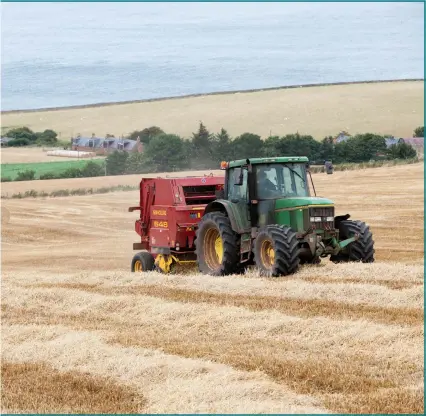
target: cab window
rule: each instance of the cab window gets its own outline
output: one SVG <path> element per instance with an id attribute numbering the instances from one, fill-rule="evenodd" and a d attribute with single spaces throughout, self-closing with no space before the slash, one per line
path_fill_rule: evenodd
<path id="1" fill-rule="evenodd" d="M 247 200 L 247 175 L 248 177 L 247 169 L 243 169 L 243 184 L 240 186 L 235 185 L 234 182 L 234 169 L 229 170 L 228 181 L 228 199 L 231 200 Z"/>

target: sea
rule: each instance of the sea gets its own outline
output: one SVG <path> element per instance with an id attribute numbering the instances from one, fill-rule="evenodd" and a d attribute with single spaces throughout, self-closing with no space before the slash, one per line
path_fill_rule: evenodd
<path id="1" fill-rule="evenodd" d="M 255 89 L 294 85 L 375 80 L 412 79 L 424 78 L 424 3 L 372 2 L 361 3 L 223 2 L 150 2 L 7 3 L 1 2 L 1 110 L 31 109 L 147 99 L 224 91 Z"/>

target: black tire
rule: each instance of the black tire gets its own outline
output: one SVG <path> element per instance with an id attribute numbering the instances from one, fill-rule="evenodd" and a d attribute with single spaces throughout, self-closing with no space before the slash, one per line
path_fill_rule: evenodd
<path id="1" fill-rule="evenodd" d="M 317 265 L 321 263 L 321 258 L 317 256 L 315 256 L 308 260 L 300 260 L 300 265 L 310 264 L 311 265 Z"/>
<path id="2" fill-rule="evenodd" d="M 238 236 L 232 229 L 229 218 L 223 212 L 213 212 L 205 215 L 201 220 L 197 229 L 195 243 L 197 260 L 199 271 L 203 273 L 216 276 L 233 274 L 237 272 L 239 268 L 239 261 Z M 221 239 L 222 255 L 218 254 L 214 246 L 214 242 L 218 240 L 218 236 Z"/>
<path id="3" fill-rule="evenodd" d="M 329 259 L 335 263 L 348 262 L 355 262 L 370 263 L 374 262 L 374 253 L 375 253 L 373 236 L 368 225 L 365 222 L 347 220 L 339 222 L 339 231 L 340 241 L 351 237 L 355 234 L 359 234 L 359 239 L 348 245 L 346 250 L 336 256 L 331 256 Z"/>
<path id="4" fill-rule="evenodd" d="M 254 257 L 256 266 L 262 276 L 272 277 L 285 276 L 295 273 L 298 269 L 300 263 L 299 252 L 299 243 L 297 239 L 296 234 L 289 226 L 270 225 L 260 231 L 254 242 Z M 273 258 L 268 259 L 266 251 L 272 248 L 274 253 Z"/>
<path id="5" fill-rule="evenodd" d="M 154 259 L 152 255 L 148 252 L 147 251 L 143 251 L 138 253 L 133 257 L 131 264 L 131 271 L 134 272 L 142 272 L 153 271 L 155 268 Z"/>

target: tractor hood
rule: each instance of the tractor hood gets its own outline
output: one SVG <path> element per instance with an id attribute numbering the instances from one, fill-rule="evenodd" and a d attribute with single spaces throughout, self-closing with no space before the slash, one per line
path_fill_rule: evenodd
<path id="1" fill-rule="evenodd" d="M 275 201 L 275 210 L 283 210 L 295 208 L 311 206 L 320 205 L 334 205 L 333 201 L 325 198 L 317 197 L 295 197 L 291 198 L 279 199 Z"/>

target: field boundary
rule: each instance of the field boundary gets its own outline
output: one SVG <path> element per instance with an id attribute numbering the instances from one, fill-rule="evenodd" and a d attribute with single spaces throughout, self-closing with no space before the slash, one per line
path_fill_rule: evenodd
<path id="1" fill-rule="evenodd" d="M 139 186 L 123 185 L 116 185 L 116 186 L 96 188 L 85 188 L 63 189 L 55 190 L 49 193 L 43 191 L 37 191 L 33 189 L 23 192 L 19 192 L 10 196 L 6 195 L 1 195 L 1 199 L 13 199 L 36 198 L 45 198 L 49 197 L 52 198 L 59 197 L 78 196 L 98 194 L 103 194 L 111 192 L 124 191 L 131 191 L 139 189 Z"/>
<path id="2" fill-rule="evenodd" d="M 155 98 L 151 98 L 135 100 L 131 100 L 108 102 L 102 102 L 90 104 L 56 107 L 47 107 L 31 109 L 25 109 L 5 110 L 0 112 L 1 115 L 12 114 L 29 113 L 49 111 L 56 111 L 91 108 L 98 108 L 118 105 L 122 105 L 174 100 L 219 95 L 243 94 L 267 91 L 302 88 L 336 86 L 362 84 L 410 82 L 424 82 L 424 78 L 419 78 L 407 79 L 378 80 L 354 81 L 327 83 L 320 83 L 300 84 L 243 90 L 229 90 L 204 93 L 199 93 L 175 96 L 170 96 Z"/>
<path id="3" fill-rule="evenodd" d="M 116 185 L 114 186 L 97 188 L 87 187 L 68 189 L 59 189 L 48 193 L 43 190 L 28 189 L 28 190 L 10 195 L 7 193 L 1 195 L 1 199 L 13 199 L 34 198 L 59 197 L 78 196 L 94 194 L 99 194 L 120 191 L 130 191 L 139 189 L 139 185 Z M 416 158 L 416 159 L 385 161 L 366 162 L 357 164 L 347 164 L 337 165 L 334 167 L 335 171 L 354 171 L 359 170 L 384 168 L 403 165 L 423 163 L 423 159 Z M 313 165 L 310 170 L 312 174 L 325 174 L 325 170 L 324 166 L 317 166 Z M 162 173 L 158 173 L 157 177 L 171 177 L 168 175 L 164 176 Z M 123 175 L 114 175 L 117 177 L 135 175 L 133 174 Z M 196 172 L 198 171 L 186 171 L 189 176 L 192 172 Z M 61 179 L 51 179 L 48 181 L 63 180 Z M 96 178 L 94 177 L 85 177 L 80 179 Z M 36 179 L 27 182 L 39 181 Z M 141 179 L 145 174 L 140 174 Z M 153 174 L 146 174 L 150 177 Z M 71 178 L 62 178 L 65 179 L 73 179 Z"/>
<path id="4" fill-rule="evenodd" d="M 99 165 L 104 164 L 104 159 L 95 158 L 97 159 L 79 158 L 81 159 L 69 160 L 54 160 L 42 162 L 14 163 L 2 163 L 0 166 L 2 177 L 11 177 L 12 179 L 16 178 L 19 172 L 23 172 L 29 170 L 35 171 L 35 175 L 37 178 L 41 175 L 49 173 L 61 174 L 68 169 L 79 168 L 83 168 L 89 162 L 93 162 Z"/>

